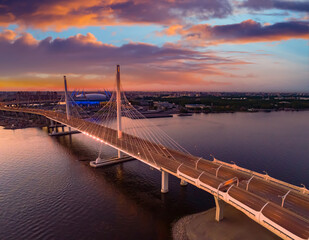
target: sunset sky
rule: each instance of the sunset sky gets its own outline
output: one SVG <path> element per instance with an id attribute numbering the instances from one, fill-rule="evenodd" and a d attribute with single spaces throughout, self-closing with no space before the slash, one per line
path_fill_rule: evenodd
<path id="1" fill-rule="evenodd" d="M 120 64 L 122 84 L 126 90 L 174 91 L 179 90 L 214 91 L 226 91 L 309 92 L 309 0 L 152 0 L 0 0 L 0 91 L 13 90 L 63 90 L 63 75 L 67 75 L 70 89 L 96 90 L 114 87 L 116 64 Z"/>

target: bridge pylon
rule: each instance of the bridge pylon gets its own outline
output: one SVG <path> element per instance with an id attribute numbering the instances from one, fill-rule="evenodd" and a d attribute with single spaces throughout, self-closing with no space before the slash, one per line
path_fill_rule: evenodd
<path id="1" fill-rule="evenodd" d="M 122 137 L 122 127 L 121 110 L 121 96 L 120 79 L 120 65 L 117 65 L 116 68 L 116 85 L 117 85 L 116 89 L 116 93 L 117 111 L 117 129 L 118 139 L 121 139 Z M 119 149 L 118 151 L 118 158 L 120 158 L 122 157 L 122 153 Z"/>
<path id="2" fill-rule="evenodd" d="M 67 84 L 66 76 L 64 76 L 64 80 L 65 94 L 66 110 L 67 121 L 68 120 L 70 120 L 70 114 L 69 101 L 68 97 Z M 71 128 L 69 126 L 68 130 L 69 128 L 69 132 L 71 132 Z"/>

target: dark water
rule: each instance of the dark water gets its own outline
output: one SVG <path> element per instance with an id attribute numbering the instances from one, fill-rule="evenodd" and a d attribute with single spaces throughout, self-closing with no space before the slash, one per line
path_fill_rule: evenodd
<path id="1" fill-rule="evenodd" d="M 180 187 L 179 182 L 176 178 L 170 176 L 170 192 L 164 195 L 160 193 L 160 173 L 137 161 L 131 162 L 99 169 L 94 169 L 88 166 L 89 161 L 96 158 L 100 147 L 97 142 L 80 134 L 66 137 L 52 138 L 48 136 L 46 129 L 4 130 L 0 128 L 0 239 L 171 239 L 171 227 L 173 222 L 185 215 L 207 210 L 215 205 L 212 196 L 192 186 Z M 212 153 L 219 159 L 229 162 L 233 161 L 239 165 L 261 172 L 265 170 L 272 176 L 298 185 L 302 183 L 309 185 L 309 112 L 246 113 L 205 115 L 201 114 L 190 117 L 179 117 L 151 120 L 155 125 L 159 126 L 193 154 L 207 158 Z M 102 156 L 109 157 L 115 155 L 115 150 L 103 146 Z"/>

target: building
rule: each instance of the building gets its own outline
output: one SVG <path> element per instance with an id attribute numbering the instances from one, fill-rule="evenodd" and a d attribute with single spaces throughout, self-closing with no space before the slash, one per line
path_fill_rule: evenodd
<path id="1" fill-rule="evenodd" d="M 80 93 L 82 94 L 77 94 L 73 96 L 74 101 L 79 105 L 99 105 L 103 102 L 109 101 L 109 97 L 105 94 L 101 93 Z"/>
<path id="2" fill-rule="evenodd" d="M 171 109 L 175 107 L 175 104 L 174 103 L 164 102 L 154 102 L 153 104 L 155 108 L 156 106 L 157 110 L 166 110 Z"/>
<path id="3" fill-rule="evenodd" d="M 203 109 L 207 107 L 203 104 L 187 104 L 184 106 L 188 109 Z"/>

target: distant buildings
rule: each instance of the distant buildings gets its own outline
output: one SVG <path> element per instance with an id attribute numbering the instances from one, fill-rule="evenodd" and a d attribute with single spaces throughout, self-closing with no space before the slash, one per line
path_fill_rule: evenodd
<path id="1" fill-rule="evenodd" d="M 187 104 L 186 103 L 185 108 L 193 110 L 198 109 L 203 109 L 209 107 L 204 105 L 205 104 Z"/>
<path id="2" fill-rule="evenodd" d="M 55 101 L 59 99 L 60 97 L 57 92 L 42 92 L 36 91 L 38 92 L 17 92 L 16 95 L 16 101 L 19 102 L 28 102 L 47 101 Z"/>
<path id="3" fill-rule="evenodd" d="M 153 102 L 154 107 L 156 107 L 158 111 L 159 110 L 166 110 L 170 109 L 175 108 L 175 103 L 163 102 Z"/>

